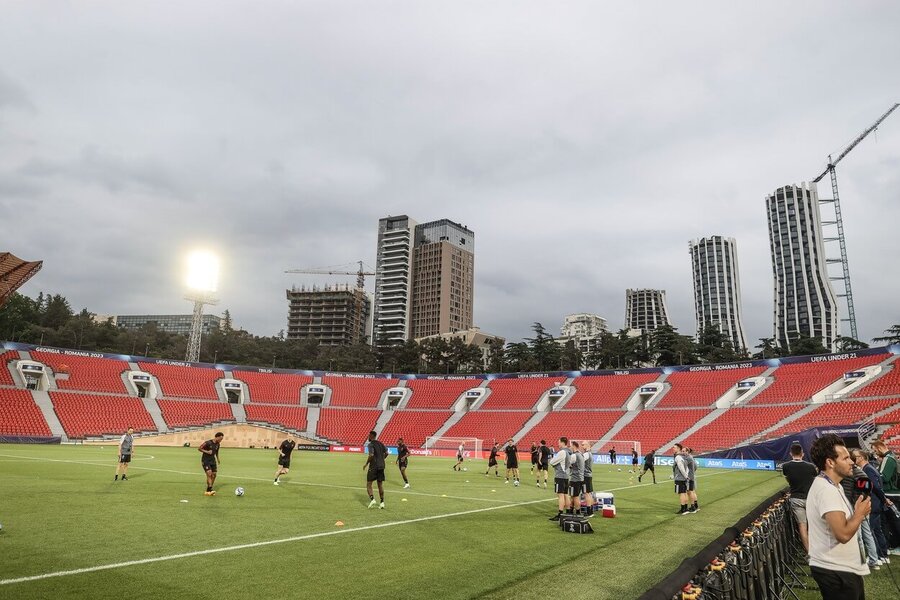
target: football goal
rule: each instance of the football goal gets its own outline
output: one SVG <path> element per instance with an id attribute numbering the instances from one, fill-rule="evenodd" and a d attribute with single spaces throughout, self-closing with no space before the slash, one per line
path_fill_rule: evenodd
<path id="1" fill-rule="evenodd" d="M 425 439 L 425 450 L 431 450 L 452 451 L 457 452 L 462 445 L 463 450 L 463 454 L 466 459 L 478 459 L 482 458 L 482 440 L 477 438 L 455 437 L 436 437 L 432 436 Z"/>

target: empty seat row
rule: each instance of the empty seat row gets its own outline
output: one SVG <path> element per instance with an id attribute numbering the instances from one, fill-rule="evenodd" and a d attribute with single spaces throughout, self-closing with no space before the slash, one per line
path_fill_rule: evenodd
<path id="1" fill-rule="evenodd" d="M 172 398 L 180 398 L 218 400 L 218 395 L 214 383 L 223 376 L 222 371 L 206 368 L 184 367 L 154 363 L 138 363 L 141 370 L 155 376 L 160 384 L 163 397 Z"/>
<path id="2" fill-rule="evenodd" d="M 565 377 L 537 377 L 530 378 L 495 379 L 489 382 L 490 393 L 482 405 L 481 409 L 512 409 L 529 410 L 533 408 L 540 398 L 542 394 L 565 381 Z"/>
<path id="3" fill-rule="evenodd" d="M 230 405 L 219 402 L 209 402 L 160 399 L 158 403 L 164 420 L 169 427 L 181 427 L 207 425 L 216 422 L 235 421 Z"/>
<path id="4" fill-rule="evenodd" d="M 383 393 L 388 389 L 395 386 L 399 383 L 398 379 L 361 378 L 333 376 L 324 376 L 321 383 L 331 387 L 332 393 L 329 406 L 377 407 Z"/>
<path id="5" fill-rule="evenodd" d="M 76 438 L 124 433 L 130 426 L 137 431 L 156 431 L 155 424 L 140 399 L 125 396 L 96 395 L 77 393 L 59 392 L 51 392 L 50 396 L 56 413 L 64 429 L 69 437 Z"/>
<path id="6" fill-rule="evenodd" d="M 419 408 L 450 409 L 460 396 L 467 390 L 483 385 L 483 380 L 479 379 L 451 380 L 431 380 L 417 379 L 407 381 L 407 386 L 412 392 L 407 408 Z"/>
<path id="7" fill-rule="evenodd" d="M 583 376 L 575 379 L 573 385 L 576 389 L 576 393 L 565 405 L 565 409 L 614 408 L 622 408 L 631 395 L 643 385 L 654 381 L 658 378 L 658 374 L 651 373 L 649 374 L 632 374 L 609 376 Z"/>
<path id="8" fill-rule="evenodd" d="M 119 360 L 59 354 L 35 351 L 31 353 L 32 359 L 47 365 L 55 372 L 58 389 L 116 393 L 121 394 L 127 393 L 121 374 L 129 368 L 126 362 Z"/>
<path id="9" fill-rule="evenodd" d="M 879 354 L 859 358 L 828 362 L 817 362 L 782 365 L 771 374 L 774 380 L 766 389 L 750 400 L 750 404 L 772 404 L 802 402 L 810 400 L 814 395 L 842 378 L 843 373 L 875 364 L 885 359 L 885 354 Z"/>
<path id="10" fill-rule="evenodd" d="M 747 368 L 718 371 L 689 371 L 672 373 L 666 378 L 666 382 L 672 385 L 671 389 L 663 395 L 656 407 L 693 407 L 710 406 L 740 381 L 747 378 L 757 376 L 765 371 L 765 367 L 751 367 Z"/>
<path id="11" fill-rule="evenodd" d="M 246 414 L 247 422 L 259 422 L 282 426 L 286 428 L 301 431 L 307 430 L 307 409 L 304 407 L 288 406 L 262 405 L 250 404 L 244 407 Z"/>
<path id="12" fill-rule="evenodd" d="M 51 432 L 40 409 L 35 403 L 30 392 L 24 390 L 0 388 L 0 435 L 23 436 L 52 436 Z"/>
<path id="13" fill-rule="evenodd" d="M 234 377 L 246 383 L 250 394 L 251 403 L 299 404 L 300 400 L 301 390 L 304 386 L 313 382 L 313 377 L 305 375 L 273 373 L 263 373 L 248 371 L 234 372 Z"/>

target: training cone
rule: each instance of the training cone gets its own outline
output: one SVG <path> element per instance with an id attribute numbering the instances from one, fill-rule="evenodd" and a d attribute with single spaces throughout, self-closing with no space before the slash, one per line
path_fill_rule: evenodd
<path id="1" fill-rule="evenodd" d="M 339 520 L 335 524 L 335 526 L 344 526 L 344 522 Z"/>

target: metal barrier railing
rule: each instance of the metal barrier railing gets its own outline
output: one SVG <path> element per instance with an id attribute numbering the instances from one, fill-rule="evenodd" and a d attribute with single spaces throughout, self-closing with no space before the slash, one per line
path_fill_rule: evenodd
<path id="1" fill-rule="evenodd" d="M 784 493 L 780 492 L 766 500 L 696 555 L 686 560 L 659 584 L 641 596 L 641 600 L 763 600 L 790 597 L 799 600 L 793 588 L 807 588 L 800 577 L 806 554 L 798 535 L 796 524 Z"/>

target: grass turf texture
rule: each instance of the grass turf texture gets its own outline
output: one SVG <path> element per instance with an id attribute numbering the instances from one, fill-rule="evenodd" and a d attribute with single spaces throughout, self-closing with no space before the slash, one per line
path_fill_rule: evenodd
<path id="1" fill-rule="evenodd" d="M 0 445 L 0 517 L 5 529 L 0 535 L 0 580 L 276 540 L 289 541 L 123 567 L 0 585 L 0 597 L 172 598 L 283 597 L 345 598 L 373 592 L 390 598 L 544 598 L 557 582 L 569 580 L 576 560 L 586 598 L 635 598 L 770 494 L 784 486 L 780 474 L 703 470 L 698 485 L 702 510 L 694 515 L 676 516 L 677 499 L 665 474 L 658 485 L 638 485 L 627 472 L 603 466 L 594 470 L 595 489 L 616 489 L 617 519 L 594 518 L 595 535 L 565 535 L 546 518 L 556 511 L 552 490 L 536 489 L 526 466 L 519 489 L 483 472 L 485 461 L 469 462 L 469 472 L 452 472 L 453 459 L 412 458 L 409 473 L 413 488 L 405 491 L 395 465 L 388 463 L 385 510 L 367 509 L 362 455 L 294 452 L 293 471 L 274 487 L 275 451 L 223 449 L 217 497 L 204 497 L 205 481 L 195 448 L 138 448 L 127 482 L 114 482 L 115 447 Z M 880 578 L 890 584 L 884 571 L 866 579 L 871 590 Z M 247 490 L 243 498 L 232 495 L 238 484 Z"/>

